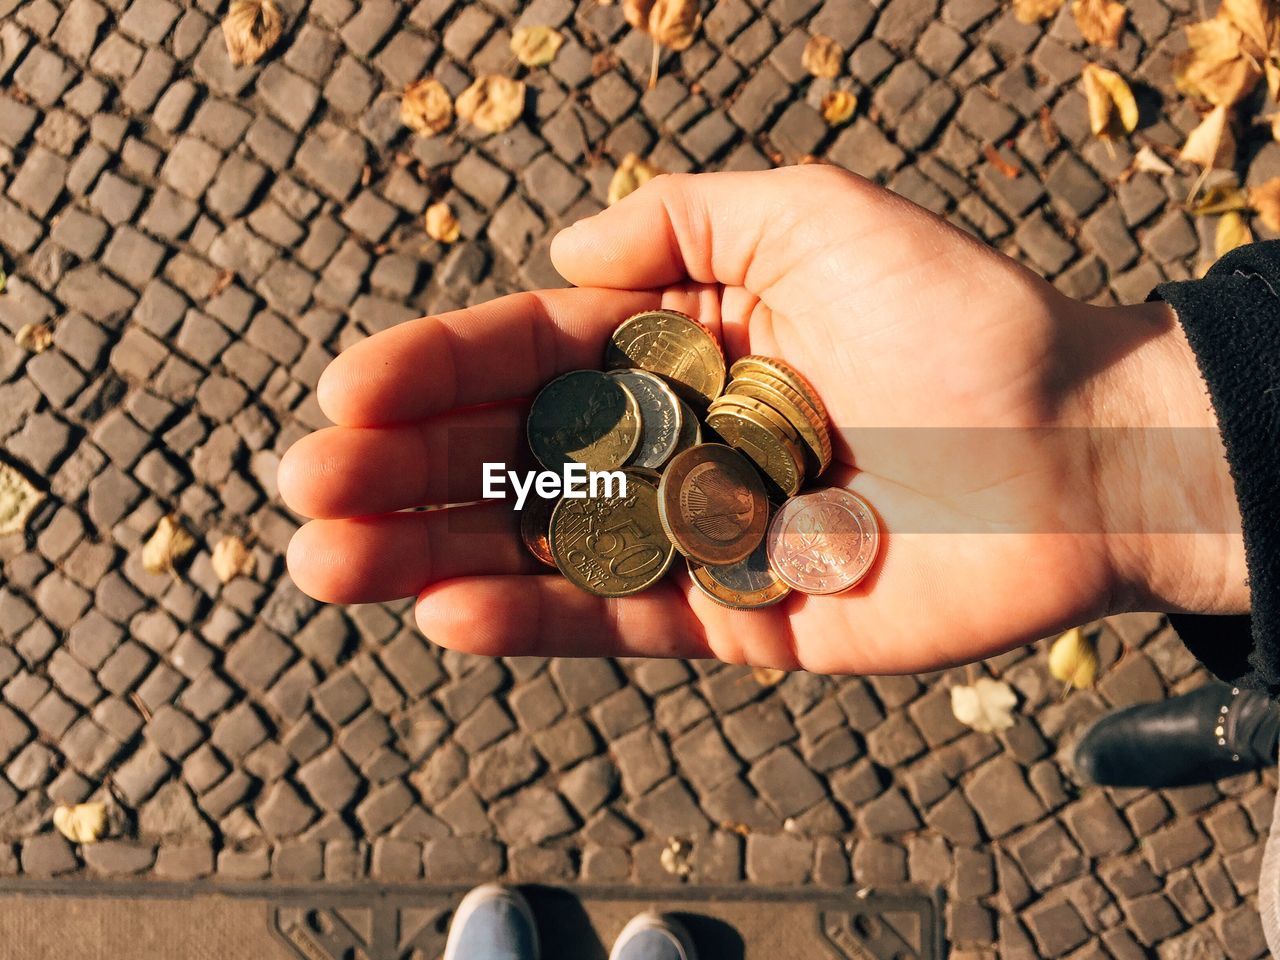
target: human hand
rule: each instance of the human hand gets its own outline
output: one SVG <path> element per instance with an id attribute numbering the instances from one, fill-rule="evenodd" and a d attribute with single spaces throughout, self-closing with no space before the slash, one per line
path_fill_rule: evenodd
<path id="1" fill-rule="evenodd" d="M 912 672 L 982 658 L 1098 616 L 1130 609 L 1240 610 L 1247 606 L 1239 521 L 1208 398 L 1180 329 L 1164 305 L 1098 309 L 1071 300 L 1003 255 L 890 192 L 831 167 L 810 166 L 758 173 L 661 177 L 612 208 L 562 231 L 551 247 L 556 269 L 581 288 L 518 294 L 465 310 L 402 324 L 343 351 L 319 380 L 319 403 L 336 425 L 300 440 L 283 458 L 278 485 L 288 506 L 313 519 L 294 536 L 287 562 L 298 587 L 324 602 L 362 602 L 417 596 L 416 619 L 427 637 L 447 647 L 486 655 L 679 656 L 836 673 Z M 752 611 L 727 610 L 701 594 L 681 571 L 640 595 L 611 600 L 588 595 L 526 556 L 507 502 L 426 512 L 395 512 L 409 507 L 479 499 L 482 461 L 519 462 L 528 398 L 559 372 L 600 366 L 607 336 L 625 316 L 660 304 L 694 315 L 719 336 L 729 359 L 752 352 L 784 359 L 812 381 L 835 425 L 835 463 L 819 483 L 845 486 L 867 498 L 882 519 L 882 554 L 864 582 L 835 597 L 792 595 L 775 607 Z M 1184 442 L 1142 439 L 1152 427 L 1192 427 L 1187 434 L 1210 438 L 1192 470 Z M 1173 513 L 1187 532 L 1166 532 L 1159 519 Z"/>

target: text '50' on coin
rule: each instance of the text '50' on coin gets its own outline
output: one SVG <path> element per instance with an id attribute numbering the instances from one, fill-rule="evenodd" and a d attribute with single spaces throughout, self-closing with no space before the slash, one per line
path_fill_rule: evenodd
<path id="1" fill-rule="evenodd" d="M 597 371 L 582 370 L 567 373 L 548 383 L 534 399 L 528 418 L 527 432 L 530 448 L 540 463 L 549 470 L 560 471 L 567 462 L 581 463 L 594 472 L 621 468 L 636 449 L 642 433 L 638 402 L 621 382 Z"/>
<path id="2" fill-rule="evenodd" d="M 682 434 L 682 403 L 670 387 L 656 375 L 640 369 L 622 369 L 609 372 L 607 376 L 617 379 L 630 391 L 637 401 L 641 418 L 641 434 L 639 442 L 627 465 L 654 469 L 661 467 L 677 450 Z"/>
<path id="3" fill-rule="evenodd" d="M 863 499 L 844 489 L 830 488 L 792 498 L 780 507 L 770 524 L 767 541 L 769 562 L 778 577 L 795 589 L 808 594 L 834 594 L 850 588 L 863 579 L 875 561 L 879 548 L 879 527 L 873 512 Z"/>
<path id="4" fill-rule="evenodd" d="M 661 479 L 659 505 L 662 524 L 671 540 L 684 555 L 706 564 L 732 564 L 744 559 L 760 544 L 768 525 L 768 504 L 764 484 L 749 462 L 729 447 L 718 444 L 702 444 L 679 454 L 669 463 Z"/>
<path id="5" fill-rule="evenodd" d="M 722 605 L 739 609 L 754 609 L 776 604 L 792 592 L 792 588 L 780 579 L 769 565 L 767 555 L 767 541 L 763 541 L 746 559 L 730 565 L 711 566 L 686 558 L 686 562 L 692 578 L 701 591 L 714 601 Z"/>
<path id="6" fill-rule="evenodd" d="M 659 520 L 657 484 L 638 472 L 627 470 L 627 496 L 560 500 L 552 513 L 550 535 L 551 552 L 562 574 L 580 588 L 598 596 L 617 597 L 640 592 L 659 580 L 670 566 L 675 551 Z"/>
<path id="7" fill-rule="evenodd" d="M 726 373 L 724 360 L 719 345 L 705 327 L 685 314 L 670 310 L 653 310 L 635 315 L 625 321 L 614 331 L 606 348 L 605 367 L 611 369 L 633 367 L 643 369 L 662 377 L 685 400 L 703 409 L 723 390 Z"/>

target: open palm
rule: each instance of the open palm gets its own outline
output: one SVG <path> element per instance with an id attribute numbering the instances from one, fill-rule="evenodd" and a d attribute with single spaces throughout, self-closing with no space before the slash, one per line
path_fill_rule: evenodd
<path id="1" fill-rule="evenodd" d="M 357 344 L 335 360 L 319 382 L 319 403 L 337 425 L 302 439 L 283 458 L 279 489 L 290 507 L 316 519 L 299 530 L 289 550 L 289 569 L 301 589 L 326 602 L 361 602 L 417 595 L 417 620 L 428 637 L 448 647 L 489 655 L 684 656 L 838 673 L 916 671 L 979 658 L 1114 610 L 1132 595 L 1105 530 L 1112 498 L 1099 495 L 1100 469 L 1093 433 L 1115 372 L 1171 325 L 1166 311 L 1111 312 L 1070 301 L 1024 268 L 908 202 L 834 168 L 812 166 L 760 173 L 660 178 L 614 207 L 561 233 L 552 249 L 557 269 L 580 289 L 519 294 L 450 314 L 406 323 Z M 507 501 L 426 513 L 397 510 L 480 498 L 483 462 L 521 462 L 527 398 L 560 371 L 600 367 L 605 339 L 622 318 L 659 304 L 695 315 L 719 336 L 729 359 L 752 352 L 782 358 L 807 375 L 827 405 L 836 431 L 835 462 L 820 483 L 848 486 L 872 503 L 883 525 L 882 555 L 869 576 L 854 590 L 831 597 L 793 595 L 776 607 L 752 612 L 722 608 L 701 594 L 681 571 L 642 595 L 615 600 L 589 596 L 526 556 Z"/>

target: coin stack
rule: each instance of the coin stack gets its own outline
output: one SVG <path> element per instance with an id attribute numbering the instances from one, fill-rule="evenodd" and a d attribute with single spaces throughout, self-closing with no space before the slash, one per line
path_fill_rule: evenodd
<path id="1" fill-rule="evenodd" d="M 531 407 L 527 429 L 530 448 L 543 467 L 557 472 L 574 462 L 593 472 L 621 470 L 627 477 L 626 492 L 551 501 L 532 498 L 521 514 L 521 534 L 532 554 L 583 589 L 606 598 L 633 594 L 652 586 L 667 573 L 678 551 L 695 583 L 711 600 L 735 608 L 758 608 L 779 602 L 794 590 L 811 594 L 837 593 L 859 583 L 873 564 L 880 543 L 877 521 L 866 501 L 839 487 L 800 492 L 832 464 L 832 446 L 827 411 L 813 386 L 783 360 L 747 355 L 727 369 L 717 341 L 704 326 L 685 314 L 666 309 L 642 312 L 624 321 L 610 336 L 602 371 L 580 370 L 561 375 L 541 389 Z"/>

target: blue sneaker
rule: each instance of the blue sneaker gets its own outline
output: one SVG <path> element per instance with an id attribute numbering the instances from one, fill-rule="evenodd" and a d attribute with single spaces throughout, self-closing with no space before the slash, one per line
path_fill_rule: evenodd
<path id="1" fill-rule="evenodd" d="M 687 930 L 674 919 L 654 912 L 648 912 L 635 917 L 625 926 L 610 952 L 609 960 L 697 960 L 697 955 Z"/>
<path id="2" fill-rule="evenodd" d="M 537 931 L 529 905 L 519 891 L 496 884 L 487 884 L 469 891 L 459 905 L 452 920 L 442 960 L 539 960 L 540 954 Z"/>

